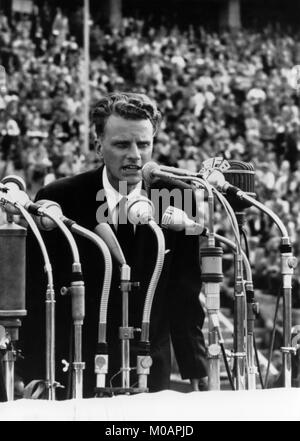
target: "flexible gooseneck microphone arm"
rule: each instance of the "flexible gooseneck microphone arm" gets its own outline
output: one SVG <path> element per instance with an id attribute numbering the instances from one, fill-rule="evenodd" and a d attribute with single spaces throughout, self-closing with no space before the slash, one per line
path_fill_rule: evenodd
<path id="1" fill-rule="evenodd" d="M 208 379 L 208 383 L 209 390 L 220 390 L 220 349 L 218 334 L 216 324 L 218 320 L 218 316 L 217 312 L 220 306 L 219 296 L 220 290 L 220 283 L 223 279 L 221 262 L 222 250 L 220 247 L 215 247 L 215 242 L 213 226 L 214 210 L 214 198 L 212 189 L 209 183 L 203 179 L 193 176 L 189 173 L 175 174 L 160 170 L 160 168 L 157 164 L 149 163 L 144 166 L 143 173 L 144 178 L 149 181 L 156 177 L 164 180 L 172 178 L 178 182 L 183 181 L 190 184 L 191 188 L 195 189 L 200 187 L 206 189 L 208 196 L 209 213 L 208 228 L 209 233 L 208 238 L 208 247 L 201 250 L 202 268 L 202 279 L 204 282 L 204 288 L 209 319 L 209 329 L 208 368 L 209 372 Z M 211 266 L 211 262 L 213 266 L 213 272 Z"/>
<path id="2" fill-rule="evenodd" d="M 55 293 L 54 289 L 52 268 L 46 247 L 39 230 L 34 221 L 22 204 L 17 201 L 19 199 L 26 201 L 28 197 L 23 190 L 15 191 L 10 194 L 8 189 L 8 192 L 1 195 L 1 200 L 6 208 L 10 206 L 10 211 L 16 209 L 16 213 L 20 213 L 27 222 L 37 240 L 43 256 L 45 272 L 47 276 L 47 285 L 45 306 L 46 310 L 46 386 L 49 400 L 55 400 L 55 390 L 58 384 L 55 380 Z M 13 185 L 17 182 L 14 176 L 4 178 L 6 183 L 9 187 L 12 178 Z"/>
<path id="3" fill-rule="evenodd" d="M 55 389 L 58 384 L 55 380 L 55 296 L 52 267 L 49 258 L 48 253 L 40 232 L 34 221 L 28 212 L 20 204 L 16 203 L 15 205 L 29 225 L 39 244 L 44 260 L 44 267 L 48 280 L 45 306 L 46 304 L 46 386 L 48 390 L 48 400 L 55 400 Z"/>
<path id="4" fill-rule="evenodd" d="M 130 339 L 133 338 L 133 328 L 129 326 L 128 310 L 129 292 L 131 288 L 131 269 L 129 265 L 127 265 L 124 254 L 116 237 L 110 226 L 104 222 L 95 227 L 95 231 L 106 243 L 111 253 L 116 259 L 120 265 L 120 276 L 121 282 L 120 287 L 122 294 L 122 327 L 119 328 L 122 348 L 122 365 L 121 369 L 122 377 L 122 386 L 125 390 L 129 390 L 130 384 Z"/>
<path id="5" fill-rule="evenodd" d="M 74 353 L 73 370 L 74 374 L 73 381 L 73 398 L 82 398 L 83 394 L 83 371 L 85 367 L 85 363 L 82 360 L 82 327 L 85 315 L 84 288 L 84 283 L 82 278 L 82 274 L 78 248 L 72 235 L 61 219 L 57 215 L 53 215 L 50 210 L 46 209 L 48 202 L 38 201 L 35 205 L 40 206 L 35 210 L 33 210 L 37 216 L 46 217 L 52 220 L 64 234 L 67 239 L 70 246 L 73 258 L 72 273 L 73 278 L 70 289 L 62 288 L 61 293 L 64 294 L 71 293 L 72 303 L 72 313 L 74 329 Z"/>
<path id="6" fill-rule="evenodd" d="M 248 341 L 245 341 L 244 334 L 244 329 L 248 326 L 245 317 L 246 312 L 245 303 L 245 298 L 242 268 L 242 259 L 243 261 L 239 230 L 235 216 L 229 203 L 225 198 L 216 188 L 212 187 L 213 191 L 216 195 L 228 214 L 231 221 L 236 242 L 235 277 L 235 345 L 235 367 L 236 385 L 238 389 L 245 389 L 245 381 L 244 377 L 245 373 L 247 345 Z M 253 288 L 251 285 L 247 287 L 248 298 L 250 292 L 253 292 Z M 202 179 L 193 177 L 191 180 L 201 183 Z M 250 382 L 253 386 L 253 375 L 250 380 Z M 252 326 L 253 321 L 247 321 Z M 186 178 L 178 177 L 178 179 L 188 179 Z M 216 172 L 216 176 L 218 179 L 218 172 Z M 230 189 L 234 188 L 231 184 Z"/>
<path id="7" fill-rule="evenodd" d="M 146 296 L 143 313 L 142 326 L 141 341 L 145 342 L 149 342 L 149 335 L 150 317 L 153 300 L 156 288 L 160 277 L 164 262 L 165 250 L 165 245 L 164 236 L 161 230 L 158 226 L 153 220 L 149 220 L 149 227 L 151 228 L 155 235 L 157 242 L 158 249 L 157 254 L 157 258 L 155 268 L 150 281 Z"/>
<path id="8" fill-rule="evenodd" d="M 150 326 L 150 318 L 153 301 L 158 282 L 163 268 L 165 252 L 165 241 L 163 233 L 154 220 L 154 207 L 152 203 L 147 197 L 139 196 L 128 204 L 128 220 L 135 225 L 144 224 L 149 225 L 156 238 L 157 244 L 157 256 L 155 266 L 148 288 L 144 304 L 140 343 L 140 350 L 137 361 L 137 371 L 139 379 L 139 387 L 143 389 L 147 387 L 147 376 L 149 373 L 149 369 L 152 364 L 152 360 L 150 356 L 150 344 L 149 340 Z"/>
<path id="9" fill-rule="evenodd" d="M 104 261 L 104 267 L 105 267 L 103 284 L 100 302 L 99 313 L 98 336 L 98 341 L 97 354 L 95 357 L 95 366 L 96 380 L 97 387 L 104 387 L 106 375 L 108 371 L 107 336 L 107 317 L 108 303 L 110 291 L 112 275 L 112 261 L 109 249 L 106 244 L 98 235 L 79 225 L 75 222 L 68 219 L 63 216 L 62 220 L 74 232 L 92 241 L 99 248 L 102 253 Z"/>
<path id="10" fill-rule="evenodd" d="M 250 196 L 246 194 L 237 188 L 233 188 L 229 187 L 230 191 L 240 199 L 245 200 L 255 206 L 269 216 L 277 226 L 282 236 L 281 241 L 280 254 L 281 252 L 281 271 L 283 283 L 284 313 L 284 333 L 283 337 L 284 341 L 284 346 L 281 348 L 283 356 L 283 374 L 284 386 L 288 388 L 291 387 L 292 372 L 291 359 L 291 355 L 294 351 L 291 340 L 292 316 L 292 278 L 294 270 L 297 265 L 297 259 L 292 254 L 292 249 L 290 239 L 286 228 L 278 216 L 274 212 L 264 205 Z"/>
<path id="11" fill-rule="evenodd" d="M 213 225 L 214 207 L 213 202 L 214 200 L 211 185 L 204 179 L 199 177 L 200 175 L 190 172 L 187 170 L 176 169 L 172 167 L 168 167 L 160 166 L 154 162 L 149 162 L 144 165 L 142 171 L 143 177 L 146 183 L 150 183 L 155 182 L 156 179 L 160 179 L 169 183 L 173 183 L 175 186 L 183 183 L 189 186 L 186 188 L 194 188 L 194 185 L 188 185 L 191 183 L 196 183 L 206 190 L 208 194 L 209 212 L 208 226 L 209 232 L 209 245 L 214 245 L 213 230 Z"/>
<path id="12" fill-rule="evenodd" d="M 235 234 L 237 251 L 236 266 L 235 297 L 236 300 L 235 305 L 235 352 L 236 358 L 235 362 L 236 380 L 236 385 L 238 389 L 245 389 L 245 383 L 244 378 L 246 353 L 245 352 L 244 329 L 246 324 L 245 320 L 244 305 L 244 292 L 242 268 L 242 255 L 238 229 L 235 221 L 235 217 L 230 206 L 222 195 L 216 192 L 214 188 L 205 179 L 193 176 L 174 176 L 171 177 L 181 180 L 194 182 L 207 189 L 210 198 L 209 211 L 210 216 L 209 229 L 209 237 L 211 237 L 208 248 L 202 250 L 203 268 L 207 268 L 206 261 L 216 262 L 220 260 L 220 250 L 214 247 L 213 218 L 213 200 L 212 193 L 215 192 L 229 215 L 233 224 L 233 230 Z M 216 334 L 214 321 L 216 317 L 216 312 L 219 308 L 219 303 L 217 300 L 219 292 L 209 296 L 207 299 L 209 305 L 210 329 L 210 338 L 211 348 L 215 348 L 215 344 L 218 338 Z M 212 354 L 210 358 L 209 363 L 212 380 L 209 379 L 209 389 L 219 389 L 219 377 L 218 354 Z M 220 265 L 215 266 L 215 272 L 219 274 L 210 275 L 209 271 L 201 276 L 207 281 L 204 286 L 207 293 L 210 294 L 211 288 L 206 287 L 208 282 L 211 287 L 217 287 L 222 278 Z"/>
<path id="13" fill-rule="evenodd" d="M 55 202 L 44 200 L 42 201 L 38 201 L 38 204 L 47 205 L 47 209 L 48 213 L 52 209 L 53 213 L 58 212 L 60 220 L 73 232 L 92 241 L 100 250 L 104 259 L 104 277 L 100 302 L 99 314 L 98 337 L 98 343 L 97 354 L 95 357 L 95 372 L 97 376 L 97 384 L 101 385 L 105 383 L 105 378 L 107 373 L 108 367 L 107 342 L 106 341 L 107 319 L 107 311 L 112 275 L 112 262 L 110 252 L 106 244 L 98 235 L 79 225 L 74 221 L 64 216 L 59 205 Z"/>
<path id="14" fill-rule="evenodd" d="M 292 254 L 291 242 L 286 228 L 278 216 L 270 209 L 240 189 L 226 182 L 224 176 L 220 173 L 214 175 L 215 185 L 227 194 L 241 201 L 245 201 L 256 207 L 264 213 L 268 215 L 278 227 L 282 236 L 280 249 L 281 255 L 281 270 L 283 282 L 284 306 L 284 346 L 281 348 L 283 356 L 283 371 L 284 387 L 291 387 L 291 380 L 292 376 L 291 365 L 291 355 L 294 350 L 291 340 L 291 314 L 292 304 L 291 300 L 292 286 L 292 277 L 294 269 L 297 264 L 296 258 Z"/>

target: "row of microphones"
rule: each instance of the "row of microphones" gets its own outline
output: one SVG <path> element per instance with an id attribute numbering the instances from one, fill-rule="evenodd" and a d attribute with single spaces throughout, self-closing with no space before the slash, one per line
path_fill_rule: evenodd
<path id="1" fill-rule="evenodd" d="M 228 161 L 223 158 L 218 157 L 211 158 L 203 162 L 201 169 L 197 173 L 184 169 L 160 165 L 152 161 L 145 164 L 142 170 L 142 175 L 148 187 L 153 186 L 160 181 L 168 185 L 172 185 L 179 188 L 194 188 L 192 184 L 193 180 L 198 182 L 202 180 L 211 186 L 225 194 L 235 213 L 240 213 L 252 204 L 243 198 L 243 193 L 255 199 L 255 172 L 253 164 L 241 161 L 231 160 Z"/>
<path id="2" fill-rule="evenodd" d="M 226 194 L 230 202 L 235 210 L 241 210 L 250 204 L 235 196 L 240 190 L 253 197 L 255 196 L 254 185 L 254 168 L 252 164 L 239 161 L 229 161 L 228 165 L 225 169 L 220 166 L 211 167 L 207 162 L 213 160 L 211 159 L 204 162 L 199 172 L 195 173 L 185 169 L 165 166 L 161 166 L 154 162 L 147 162 L 142 169 L 142 174 L 146 184 L 150 186 L 160 181 L 179 186 L 183 183 L 184 189 L 189 185 L 185 182 L 187 178 L 200 178 L 204 177 L 210 184 Z M 19 214 L 19 210 L 15 206 L 16 202 L 20 204 L 32 214 L 39 216 L 39 209 L 41 204 L 36 204 L 31 201 L 26 193 L 26 186 L 24 181 L 21 177 L 15 176 L 7 176 L 1 181 L 0 188 L 0 196 L 3 196 L 6 211 L 12 214 Z M 153 214 L 153 207 L 149 200 L 144 199 L 139 199 L 139 203 L 136 206 L 136 202 L 129 207 L 128 213 L 130 222 L 135 223 L 146 223 L 148 215 Z M 40 222 L 40 227 L 45 230 L 53 228 L 53 222 L 45 216 Z M 51 209 L 56 214 L 60 216 L 62 214 L 58 208 L 57 204 L 52 202 Z M 179 180 L 184 177 L 184 182 Z"/>
<path id="3" fill-rule="evenodd" d="M 240 161 L 228 161 L 223 159 L 221 163 L 217 162 L 213 167 L 211 164 L 212 159 L 204 161 L 201 168 L 198 173 L 192 172 L 186 169 L 164 166 L 152 161 L 146 163 L 143 167 L 142 172 L 143 178 L 148 185 L 150 186 L 160 180 L 167 182 L 175 179 L 177 180 L 191 178 L 202 178 L 207 180 L 212 185 L 225 192 L 232 187 L 237 188 L 253 196 L 255 195 L 254 188 L 255 184 L 254 181 L 255 173 L 253 164 Z"/>

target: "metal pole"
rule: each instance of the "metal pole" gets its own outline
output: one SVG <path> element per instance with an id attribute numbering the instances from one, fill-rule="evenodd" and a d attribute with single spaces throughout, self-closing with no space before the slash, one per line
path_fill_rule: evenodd
<path id="1" fill-rule="evenodd" d="M 133 328 L 129 327 L 128 318 L 128 285 L 130 281 L 131 273 L 130 267 L 124 263 L 121 268 L 121 280 L 122 302 L 122 327 L 120 330 L 120 336 L 122 344 L 122 365 L 121 369 L 122 375 L 122 387 L 126 389 L 130 388 L 130 340 L 133 336 Z"/>
<path id="2" fill-rule="evenodd" d="M 122 387 L 126 388 L 130 388 L 130 360 L 129 356 L 130 352 L 130 345 L 128 337 L 125 335 L 123 335 L 122 344 Z M 128 291 L 123 291 L 122 296 L 122 302 L 123 304 L 122 309 L 123 313 L 122 324 L 124 330 L 128 329 Z"/>
<path id="3" fill-rule="evenodd" d="M 235 383 L 236 390 L 245 390 L 245 362 L 246 360 L 244 327 L 245 309 L 244 310 L 245 302 L 245 295 L 243 285 L 243 280 L 241 276 L 242 272 L 242 261 L 241 256 L 235 255 L 235 287 L 234 300 L 235 298 L 234 307 L 234 355 L 234 373 L 236 384 Z"/>
<path id="4" fill-rule="evenodd" d="M 292 353 L 294 350 L 291 339 L 292 327 L 292 278 L 297 261 L 292 254 L 292 250 L 289 238 L 284 238 L 283 236 L 281 243 L 281 269 L 283 284 L 283 335 L 284 345 L 281 349 L 283 358 L 283 373 L 284 387 L 290 388 L 292 384 Z"/>
<path id="5" fill-rule="evenodd" d="M 14 350 L 12 349 L 13 350 L 8 350 L 5 354 L 3 359 L 4 363 L 5 381 L 7 396 L 8 401 L 13 401 L 14 399 L 14 381 L 16 354 Z"/>
<path id="6" fill-rule="evenodd" d="M 208 315 L 208 325 L 209 329 L 208 338 L 208 386 L 209 390 L 220 390 L 220 356 L 221 348 L 219 342 L 219 323 L 218 316 L 220 308 L 220 284 L 223 280 L 222 265 L 222 248 L 213 246 L 205 247 L 200 248 L 200 253 L 202 268 L 202 279 L 204 283 L 204 294 L 206 298 L 206 304 Z"/>
<path id="7" fill-rule="evenodd" d="M 56 386 L 55 377 L 55 297 L 54 290 L 48 286 L 46 296 L 46 378 L 48 393 L 48 400 L 55 400 L 56 396 L 55 390 Z"/>
<path id="8" fill-rule="evenodd" d="M 84 141 L 83 152 L 87 154 L 89 150 L 89 115 L 90 97 L 89 80 L 90 50 L 89 42 L 90 36 L 89 24 L 90 18 L 90 13 L 89 0 L 84 0 Z"/>
<path id="9" fill-rule="evenodd" d="M 74 375 L 73 380 L 73 398 L 77 399 L 81 399 L 83 396 L 83 375 L 84 363 L 80 360 L 82 360 L 82 323 L 74 322 L 74 354 L 73 371 Z"/>

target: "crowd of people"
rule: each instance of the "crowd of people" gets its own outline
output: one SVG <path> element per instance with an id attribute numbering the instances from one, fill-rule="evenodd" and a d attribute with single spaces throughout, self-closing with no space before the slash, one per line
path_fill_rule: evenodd
<path id="1" fill-rule="evenodd" d="M 191 25 L 183 29 L 178 25 L 152 24 L 146 20 L 124 17 L 119 28 L 105 28 L 94 22 L 91 27 L 90 44 L 91 53 L 90 72 L 90 87 L 91 105 L 108 92 L 128 90 L 145 93 L 157 101 L 164 118 L 154 146 L 154 159 L 162 164 L 186 168 L 192 171 L 198 170 L 206 159 L 219 156 L 253 163 L 256 171 L 255 191 L 258 199 L 274 211 L 284 223 L 292 240 L 296 256 L 300 255 L 300 135 L 299 89 L 293 66 L 300 64 L 300 35 L 269 26 L 259 32 L 247 29 L 213 32 L 199 26 Z M 51 18 L 50 7 L 45 2 L 42 9 L 36 8 L 33 15 L 15 14 L 10 20 L 1 13 L 0 20 L 0 64 L 6 68 L 6 90 L 0 88 L 0 177 L 10 174 L 19 174 L 25 178 L 30 196 L 34 196 L 39 188 L 53 180 L 95 167 L 100 161 L 94 149 L 92 134 L 89 152 L 83 151 L 83 132 L 84 69 L 82 41 L 72 34 L 68 17 L 58 8 Z M 247 224 L 255 278 L 258 288 L 275 296 L 279 288 L 280 257 L 278 251 L 279 235 L 272 223 L 255 208 L 247 210 Z M 216 214 L 217 230 L 228 233 L 230 228 L 221 212 Z M 296 270 L 293 300 L 295 307 L 300 307 L 298 274 Z"/>

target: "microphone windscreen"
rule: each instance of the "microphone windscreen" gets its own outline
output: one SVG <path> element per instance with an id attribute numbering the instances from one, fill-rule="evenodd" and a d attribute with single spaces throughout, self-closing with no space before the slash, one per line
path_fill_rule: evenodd
<path id="1" fill-rule="evenodd" d="M 23 178 L 19 176 L 13 175 L 7 175 L 9 176 L 5 176 L 1 181 L 1 183 L 5 185 L 7 188 L 12 189 L 17 189 L 22 191 L 26 191 L 26 184 Z"/>
<path id="2" fill-rule="evenodd" d="M 3 193 L 3 199 L 7 202 L 4 204 L 4 208 L 6 212 L 13 215 L 17 215 L 20 214 L 19 208 L 17 208 L 14 204 L 18 202 L 21 206 L 25 207 L 26 203 L 30 201 L 29 196 L 25 192 L 21 190 L 14 184 L 9 184 L 9 189 L 8 191 Z"/>
<path id="3" fill-rule="evenodd" d="M 154 218 L 154 206 L 152 202 L 147 198 L 141 195 L 130 201 L 129 200 L 127 208 L 128 219 L 133 225 L 146 224 L 150 222 L 148 221 Z"/>
<path id="4" fill-rule="evenodd" d="M 48 211 L 53 215 L 59 218 L 62 216 L 62 212 L 61 208 L 59 204 L 53 201 L 47 200 L 37 200 L 36 204 L 41 206 L 42 208 L 47 210 Z M 57 225 L 52 219 L 45 215 L 43 216 L 34 216 L 35 221 L 38 226 L 41 230 L 49 231 L 57 227 Z"/>
<path id="5" fill-rule="evenodd" d="M 158 171 L 160 170 L 159 165 L 156 163 L 152 161 L 150 161 L 145 164 L 142 169 L 142 176 L 145 181 L 150 184 L 154 180 L 153 173 L 153 172 Z"/>
<path id="6" fill-rule="evenodd" d="M 230 168 L 223 172 L 226 181 L 232 185 L 237 187 L 247 194 L 252 197 L 256 197 L 255 190 L 255 172 L 253 164 L 249 162 L 245 162 L 236 160 L 229 160 Z M 226 196 L 233 208 L 237 211 L 241 211 L 245 208 L 249 207 L 251 205 L 246 201 L 239 201 L 229 196 Z"/>

